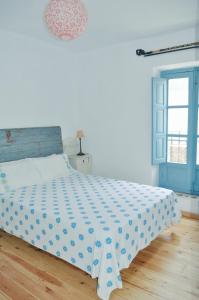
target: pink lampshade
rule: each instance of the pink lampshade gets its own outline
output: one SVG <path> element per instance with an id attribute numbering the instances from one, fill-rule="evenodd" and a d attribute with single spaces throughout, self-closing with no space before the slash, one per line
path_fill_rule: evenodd
<path id="1" fill-rule="evenodd" d="M 50 31 L 54 34 L 60 38 L 64 40 L 69 40 L 77 38 L 85 30 L 88 18 L 86 9 L 83 3 L 79 0 L 50 0 L 45 13 L 45 20 Z"/>

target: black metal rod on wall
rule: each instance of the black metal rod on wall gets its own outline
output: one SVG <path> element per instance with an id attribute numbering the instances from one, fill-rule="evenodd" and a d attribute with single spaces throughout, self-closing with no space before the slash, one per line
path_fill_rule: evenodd
<path id="1" fill-rule="evenodd" d="M 146 51 L 142 49 L 138 49 L 136 50 L 136 54 L 139 56 L 144 56 L 144 57 L 156 55 L 167 53 L 179 51 L 191 49 L 195 48 L 199 48 L 199 42 L 192 42 L 194 43 L 185 44 L 177 46 L 175 46 L 167 48 L 160 49 L 146 52 Z"/>

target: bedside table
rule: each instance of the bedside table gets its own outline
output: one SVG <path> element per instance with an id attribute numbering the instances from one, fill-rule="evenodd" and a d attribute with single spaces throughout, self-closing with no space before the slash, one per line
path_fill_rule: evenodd
<path id="1" fill-rule="evenodd" d="M 86 154 L 81 156 L 75 155 L 70 155 L 68 156 L 69 160 L 70 163 L 73 168 L 82 173 L 86 174 L 90 174 L 92 171 L 92 158 L 91 154 L 87 154 L 89 153 Z"/>

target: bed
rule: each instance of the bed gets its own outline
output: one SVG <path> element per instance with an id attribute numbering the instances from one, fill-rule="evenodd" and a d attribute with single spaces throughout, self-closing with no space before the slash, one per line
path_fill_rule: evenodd
<path id="1" fill-rule="evenodd" d="M 8 190 L 4 193 L 0 193 L 0 228 L 5 231 L 18 237 L 33 245 L 58 257 L 68 262 L 90 274 L 92 278 L 98 278 L 97 293 L 100 299 L 107 300 L 114 289 L 122 287 L 120 271 L 129 266 L 139 251 L 144 248 L 164 230 L 180 220 L 180 211 L 177 204 L 177 200 L 174 192 L 170 190 L 111 179 L 93 175 L 84 175 L 72 169 L 63 150 L 61 139 L 61 131 L 59 127 L 50 127 L 46 128 L 36 128 L 0 130 L 0 162 L 13 161 L 29 157 L 45 157 L 55 153 L 63 159 L 63 163 L 68 171 L 68 176 L 54 177 L 37 184 L 22 186 L 18 188 Z M 0 163 L 0 176 L 2 175 Z"/>

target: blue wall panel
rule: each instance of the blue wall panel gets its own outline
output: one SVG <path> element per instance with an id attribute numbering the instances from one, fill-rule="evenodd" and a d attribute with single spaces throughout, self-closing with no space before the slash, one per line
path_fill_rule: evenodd
<path id="1" fill-rule="evenodd" d="M 61 128 L 57 126 L 53 127 L 48 127 L 9 129 L 0 129 L 0 162 L 5 162 L 10 161 L 17 160 L 30 157 L 38 157 L 47 156 L 53 154 L 58 154 L 63 153 L 63 149 L 61 132 Z"/>

